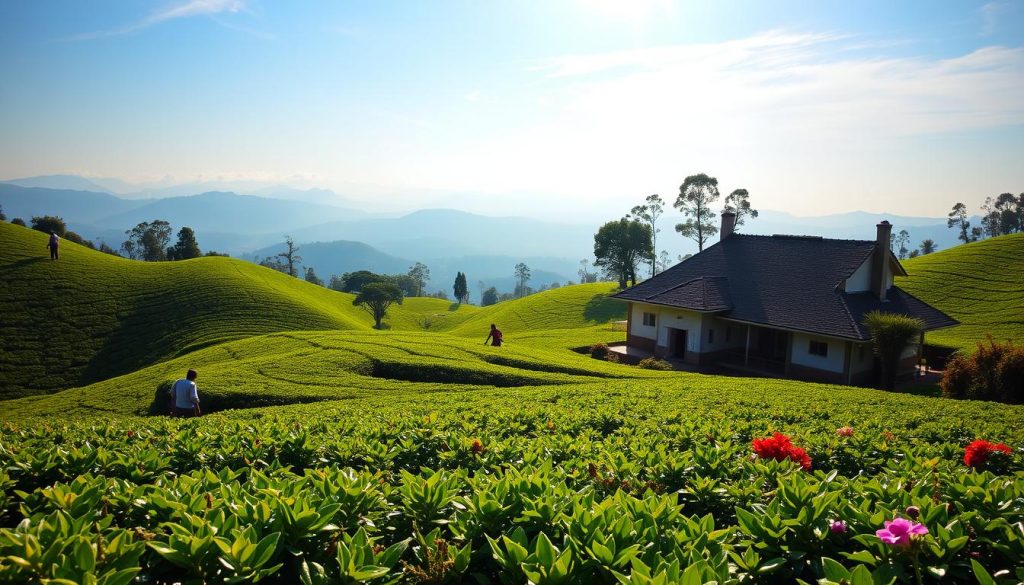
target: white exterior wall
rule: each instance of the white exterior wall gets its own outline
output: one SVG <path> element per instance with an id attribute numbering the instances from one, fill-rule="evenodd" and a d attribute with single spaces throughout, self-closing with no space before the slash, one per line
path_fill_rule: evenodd
<path id="1" fill-rule="evenodd" d="M 794 364 L 842 374 L 844 367 L 845 341 L 812 336 L 800 333 L 792 333 L 791 362 Z M 810 340 L 823 342 L 828 344 L 827 356 L 823 357 L 809 353 Z"/>
<path id="2" fill-rule="evenodd" d="M 687 331 L 687 346 L 686 351 L 693 352 L 703 352 L 701 341 L 705 334 L 702 328 L 702 315 L 696 312 L 677 309 L 663 308 L 659 314 L 657 346 L 668 348 L 670 336 L 669 329 L 679 329 Z"/>
<path id="3" fill-rule="evenodd" d="M 870 275 L 871 277 L 871 267 L 873 256 L 871 256 L 846 280 L 845 288 L 848 293 L 869 291 L 871 286 Z"/>
<path id="4" fill-rule="evenodd" d="M 629 333 L 633 335 L 650 339 L 657 339 L 657 321 L 655 326 L 645 326 L 643 323 L 643 315 L 645 312 L 658 314 L 658 308 L 650 305 L 643 305 L 636 303 L 632 303 L 632 313 L 630 316 L 630 329 Z"/>
<path id="5" fill-rule="evenodd" d="M 638 303 L 633 303 L 629 334 L 650 339 L 655 339 L 658 347 L 669 348 L 669 329 L 681 329 L 687 331 L 687 352 L 702 352 L 701 345 L 702 337 L 707 334 L 702 329 L 702 314 L 696 312 Z M 644 312 L 656 314 L 656 326 L 652 327 L 643 325 L 643 316 Z"/>
<path id="6" fill-rule="evenodd" d="M 742 325 L 721 320 L 716 318 L 712 315 L 704 314 L 702 321 L 701 351 L 705 353 L 744 347 L 746 339 L 746 328 Z M 714 342 L 709 341 L 709 330 L 714 330 Z M 730 339 L 726 341 L 726 332 L 731 327 Z"/>

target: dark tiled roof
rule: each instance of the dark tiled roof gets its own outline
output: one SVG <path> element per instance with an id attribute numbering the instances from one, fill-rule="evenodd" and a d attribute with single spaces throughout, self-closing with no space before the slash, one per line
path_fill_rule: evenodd
<path id="1" fill-rule="evenodd" d="M 701 277 L 690 280 L 668 290 L 654 294 L 646 299 L 650 303 L 674 306 L 684 306 L 695 310 L 716 312 L 730 309 L 732 306 L 729 300 L 727 279 L 723 277 Z"/>
<path id="2" fill-rule="evenodd" d="M 875 241 L 826 239 L 813 237 L 733 235 L 656 276 L 616 295 L 618 299 L 671 306 L 700 311 L 716 311 L 724 317 L 752 323 L 856 340 L 868 340 L 870 336 L 861 323 L 864 314 L 875 309 L 922 318 L 928 330 L 957 324 L 955 320 L 895 287 L 890 288 L 887 302 L 880 301 L 870 293 L 845 293 L 838 286 L 851 275 L 870 257 L 875 245 Z"/>

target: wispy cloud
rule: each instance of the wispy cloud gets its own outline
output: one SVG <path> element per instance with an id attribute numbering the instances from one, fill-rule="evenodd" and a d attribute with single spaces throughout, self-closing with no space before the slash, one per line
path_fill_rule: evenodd
<path id="1" fill-rule="evenodd" d="M 1007 2 L 1003 1 L 993 1 L 985 4 L 979 8 L 982 19 L 982 36 L 988 36 L 994 34 L 1001 19 L 1011 8 Z"/>
<path id="2" fill-rule="evenodd" d="M 72 41 L 88 40 L 134 33 L 161 23 L 173 20 L 201 16 L 207 16 L 225 13 L 236 13 L 246 9 L 246 4 L 244 0 L 190 0 L 156 12 L 137 22 L 118 28 L 81 34 L 65 39 Z"/>

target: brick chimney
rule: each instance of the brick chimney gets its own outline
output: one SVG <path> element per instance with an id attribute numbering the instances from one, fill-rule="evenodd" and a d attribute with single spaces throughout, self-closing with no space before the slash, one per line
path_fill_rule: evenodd
<path id="1" fill-rule="evenodd" d="M 721 216 L 720 241 L 724 240 L 734 232 L 736 220 L 736 213 L 729 211 L 724 211 Z"/>
<path id="2" fill-rule="evenodd" d="M 884 220 L 877 224 L 876 246 L 875 247 L 871 275 L 871 289 L 881 301 L 886 300 L 887 286 L 887 276 L 891 251 L 890 237 L 891 237 L 892 226 L 888 221 Z"/>

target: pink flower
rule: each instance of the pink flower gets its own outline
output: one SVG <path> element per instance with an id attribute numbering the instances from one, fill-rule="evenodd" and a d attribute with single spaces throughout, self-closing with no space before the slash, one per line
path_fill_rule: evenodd
<path id="1" fill-rule="evenodd" d="M 845 426 L 836 430 L 836 434 L 841 437 L 851 437 L 854 432 L 853 428 L 849 426 Z"/>
<path id="2" fill-rule="evenodd" d="M 903 547 L 909 546 L 912 537 L 927 534 L 928 530 L 923 524 L 915 523 L 909 520 L 901 518 L 897 518 L 893 520 L 885 522 L 885 528 L 876 531 L 876 536 L 886 543 L 894 546 Z"/>
<path id="3" fill-rule="evenodd" d="M 845 521 L 841 520 L 836 520 L 831 523 L 830 527 L 830 531 L 834 534 L 844 534 L 848 531 Z"/>

